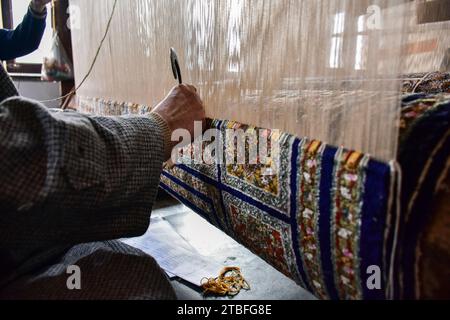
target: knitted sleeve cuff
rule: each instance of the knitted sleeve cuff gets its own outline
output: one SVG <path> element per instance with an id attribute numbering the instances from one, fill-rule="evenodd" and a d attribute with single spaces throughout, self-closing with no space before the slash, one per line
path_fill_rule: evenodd
<path id="1" fill-rule="evenodd" d="M 149 117 L 155 121 L 161 130 L 161 134 L 164 140 L 165 160 L 168 160 L 171 156 L 172 150 L 171 131 L 166 121 L 158 114 L 154 112 L 148 114 Z"/>
<path id="2" fill-rule="evenodd" d="M 31 15 L 33 18 L 40 19 L 46 19 L 47 15 L 47 8 L 45 8 L 43 12 L 38 12 L 34 10 L 31 1 L 28 8 L 28 11 Z"/>

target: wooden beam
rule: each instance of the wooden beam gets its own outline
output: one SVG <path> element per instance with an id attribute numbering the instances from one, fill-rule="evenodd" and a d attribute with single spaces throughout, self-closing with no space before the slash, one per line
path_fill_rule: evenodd
<path id="1" fill-rule="evenodd" d="M 450 1 L 446 0 L 433 0 L 435 1 L 430 1 L 418 4 L 418 23 L 421 24 L 448 21 L 450 20 Z"/>
<path id="2" fill-rule="evenodd" d="M 3 16 L 2 9 L 2 5 L 0 5 L 0 28 L 3 28 Z"/>
<path id="3" fill-rule="evenodd" d="M 61 0 L 53 2 L 54 6 L 53 10 L 55 25 L 56 30 L 59 36 L 61 42 L 73 66 L 73 55 L 72 48 L 71 31 L 67 23 L 69 19 L 68 9 L 69 5 L 69 0 Z M 61 93 L 63 96 L 69 93 L 73 89 L 75 84 L 74 80 L 61 81 Z M 64 99 L 63 101 L 60 103 L 64 103 Z"/>

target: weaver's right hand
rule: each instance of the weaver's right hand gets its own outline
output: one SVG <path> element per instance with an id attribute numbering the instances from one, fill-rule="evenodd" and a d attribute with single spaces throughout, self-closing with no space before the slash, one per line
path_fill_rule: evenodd
<path id="1" fill-rule="evenodd" d="M 171 132 L 178 129 L 184 129 L 190 132 L 192 142 L 196 138 L 194 130 L 194 123 L 199 121 L 202 125 L 202 129 L 205 130 L 205 110 L 201 99 L 197 93 L 196 88 L 190 85 L 183 84 L 173 88 L 166 98 L 161 102 L 157 106 L 153 111 L 155 113 L 165 120 Z M 173 147 L 179 142 L 177 141 L 173 141 Z"/>

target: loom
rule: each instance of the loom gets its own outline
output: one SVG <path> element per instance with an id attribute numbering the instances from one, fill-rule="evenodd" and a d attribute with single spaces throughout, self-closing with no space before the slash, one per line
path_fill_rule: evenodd
<path id="1" fill-rule="evenodd" d="M 78 111 L 103 115 L 146 114 L 175 84 L 168 60 L 169 48 L 175 47 L 181 60 L 184 82 L 196 85 L 203 100 L 212 126 L 222 130 L 229 128 L 261 128 L 281 130 L 281 171 L 275 176 L 260 178 L 256 166 L 197 165 L 185 164 L 163 171 L 161 187 L 318 297 L 324 299 L 369 299 L 449 297 L 449 285 L 436 279 L 448 278 L 448 265 L 450 254 L 447 229 L 436 221 L 449 221 L 448 204 L 442 191 L 448 180 L 449 137 L 448 130 L 450 101 L 448 53 L 450 46 L 450 21 L 445 14 L 450 8 L 449 1 L 363 0 L 220 0 L 119 0 L 106 41 L 90 77 L 77 91 Z M 113 7 L 114 0 L 70 0 L 71 4 L 80 7 L 80 28 L 72 30 L 76 83 L 80 83 L 89 69 Z M 382 287 L 374 290 L 366 287 L 368 268 L 377 265 L 382 273 Z"/>

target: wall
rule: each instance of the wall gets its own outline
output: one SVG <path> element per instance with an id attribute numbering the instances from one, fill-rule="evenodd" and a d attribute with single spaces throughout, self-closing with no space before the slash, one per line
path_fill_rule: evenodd
<path id="1" fill-rule="evenodd" d="M 44 82 L 37 78 L 14 78 L 14 83 L 18 89 L 19 92 L 22 96 L 40 101 L 52 99 L 56 98 L 60 96 L 60 87 L 59 83 L 54 83 Z M 61 105 L 58 101 L 54 101 L 56 102 L 44 103 L 47 107 L 57 108 Z"/>

